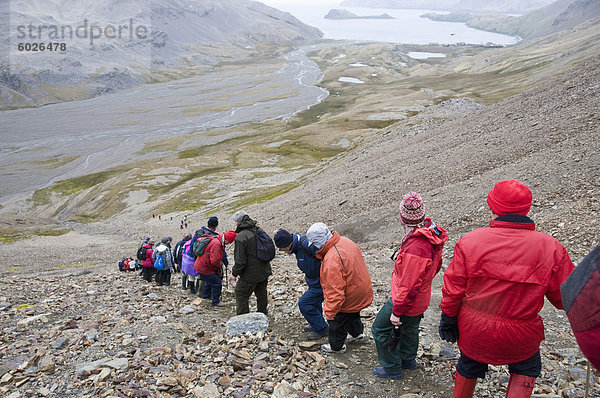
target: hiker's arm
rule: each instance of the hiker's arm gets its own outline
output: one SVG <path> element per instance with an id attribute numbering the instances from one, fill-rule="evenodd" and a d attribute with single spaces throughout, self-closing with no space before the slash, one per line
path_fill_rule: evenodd
<path id="1" fill-rule="evenodd" d="M 246 267 L 247 263 L 247 251 L 246 242 L 240 240 L 236 240 L 234 248 L 234 259 L 235 263 L 232 269 L 232 275 L 237 277 L 241 274 Z"/>

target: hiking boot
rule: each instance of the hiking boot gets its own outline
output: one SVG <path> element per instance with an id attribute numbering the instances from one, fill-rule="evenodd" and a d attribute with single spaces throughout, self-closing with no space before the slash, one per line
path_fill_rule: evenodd
<path id="1" fill-rule="evenodd" d="M 402 369 L 407 370 L 413 370 L 417 368 L 417 364 L 416 359 L 411 359 L 413 360 L 402 360 Z"/>
<path id="2" fill-rule="evenodd" d="M 230 304 L 222 301 L 221 301 L 216 304 L 212 304 L 213 307 L 225 307 L 229 305 Z"/>
<path id="3" fill-rule="evenodd" d="M 345 353 L 347 349 L 346 346 L 347 345 L 343 345 L 341 349 L 336 351 L 332 349 L 330 343 L 321 345 L 321 350 L 326 353 Z"/>
<path id="4" fill-rule="evenodd" d="M 386 378 L 394 380 L 400 380 L 402 377 L 402 372 L 400 371 L 394 372 L 386 370 L 384 367 L 375 367 L 373 371 L 374 374 L 378 377 L 382 378 Z"/>
<path id="5" fill-rule="evenodd" d="M 308 324 L 304 326 L 303 331 L 306 332 L 312 332 L 313 330 L 312 326 L 309 324 Z"/>
<path id="6" fill-rule="evenodd" d="M 318 340 L 324 337 L 328 336 L 328 327 L 324 332 L 320 333 L 313 331 L 307 335 L 307 339 L 310 340 Z"/>
<path id="7" fill-rule="evenodd" d="M 347 336 L 345 340 L 345 343 L 364 343 L 368 341 L 368 337 L 363 333 L 362 333 L 355 337 L 354 337 L 349 334 Z"/>

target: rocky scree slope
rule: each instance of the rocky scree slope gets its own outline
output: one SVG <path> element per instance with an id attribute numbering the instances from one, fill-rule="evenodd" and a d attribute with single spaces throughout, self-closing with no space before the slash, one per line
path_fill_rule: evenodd
<path id="1" fill-rule="evenodd" d="M 485 201 L 488 192 L 498 180 L 517 178 L 529 185 L 533 192 L 534 201 L 530 215 L 537 222 L 539 230 L 553 234 L 566 246 L 574 261 L 582 257 L 600 242 L 594 229 L 600 206 L 600 115 L 599 108 L 600 57 L 595 57 L 575 67 L 567 73 L 536 88 L 476 111 L 456 114 L 452 119 L 438 120 L 418 116 L 396 124 L 365 142 L 351 152 L 330 160 L 320 173 L 314 175 L 303 185 L 266 203 L 252 206 L 247 210 L 254 218 L 274 229 L 281 227 L 303 233 L 314 222 L 322 221 L 358 242 L 363 249 L 392 249 L 402 236 L 397 219 L 397 207 L 403 195 L 412 190 L 420 192 L 424 198 L 429 216 L 449 230 L 451 238 L 446 251 L 450 255 L 453 245 L 460 236 L 474 228 L 487 225 L 490 213 Z"/>

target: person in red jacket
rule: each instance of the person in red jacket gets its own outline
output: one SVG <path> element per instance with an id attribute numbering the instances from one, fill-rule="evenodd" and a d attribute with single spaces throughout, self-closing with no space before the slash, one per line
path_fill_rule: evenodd
<path id="1" fill-rule="evenodd" d="M 142 277 L 148 282 L 152 282 L 153 276 L 155 274 L 155 270 L 152 258 L 153 252 L 153 247 L 155 242 L 153 240 L 149 240 L 147 243 L 142 246 L 146 249 L 146 256 L 144 260 L 142 260 Z"/>
<path id="2" fill-rule="evenodd" d="M 427 218 L 422 198 L 418 193 L 410 192 L 403 197 L 399 210 L 399 220 L 404 229 L 404 235 L 395 260 L 391 286 L 391 297 L 380 310 L 372 326 L 372 332 L 376 345 L 380 366 L 374 368 L 374 374 L 380 378 L 401 379 L 403 369 L 411 370 L 417 367 L 416 358 L 419 341 L 419 327 L 423 314 L 430 304 L 432 280 L 442 267 L 442 249 L 448 237 L 448 232 Z"/>
<path id="3" fill-rule="evenodd" d="M 321 349 L 325 352 L 345 353 L 346 347 L 345 342 L 365 342 L 368 338 L 363 334 L 364 326 L 360 318 L 360 311 L 370 305 L 373 299 L 373 290 L 369 273 L 360 249 L 352 240 L 341 236 L 336 232 L 331 232 L 324 223 L 315 223 L 308 230 L 306 235 L 309 243 L 317 249 L 316 257 L 321 260 L 320 279 L 323 290 L 324 304 L 323 310 L 329 325 L 329 344 L 322 344 Z"/>
<path id="4" fill-rule="evenodd" d="M 199 255 L 195 261 L 194 268 L 199 274 L 199 278 L 205 282 L 203 293 L 203 297 L 210 297 L 214 307 L 221 307 L 227 305 L 221 301 L 222 283 L 223 274 L 222 261 L 224 257 L 225 245 L 234 242 L 237 235 L 235 231 L 228 231 L 211 238 L 205 249 L 203 254 Z M 209 236 L 205 235 L 202 238 Z"/>
<path id="5" fill-rule="evenodd" d="M 563 309 L 560 287 L 575 267 L 564 247 L 552 236 L 535 231 L 535 223 L 527 216 L 532 203 L 532 193 L 526 185 L 517 180 L 499 181 L 488 194 L 487 203 L 493 213 L 489 228 L 479 228 L 463 236 L 455 246 L 454 257 L 444 275 L 441 306 L 442 313 L 439 329 L 440 337 L 447 342 L 458 342 L 461 354 L 456 367 L 454 397 L 472 397 L 476 386 L 477 378 L 484 378 L 489 365 L 508 365 L 510 377 L 506 393 L 506 397 L 531 397 L 535 381 L 541 372 L 540 342 L 545 338 L 543 320 L 538 314 L 543 307 L 545 296 L 557 309 Z"/>

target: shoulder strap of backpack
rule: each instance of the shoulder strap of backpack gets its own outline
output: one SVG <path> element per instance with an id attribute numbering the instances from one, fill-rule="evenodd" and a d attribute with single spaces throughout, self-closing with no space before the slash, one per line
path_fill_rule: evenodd
<path id="1" fill-rule="evenodd" d="M 317 258 L 316 257 L 309 249 L 305 247 L 302 243 L 308 239 L 306 238 L 308 237 L 304 236 L 299 240 L 299 244 L 302 251 L 308 256 L 313 258 Z"/>

